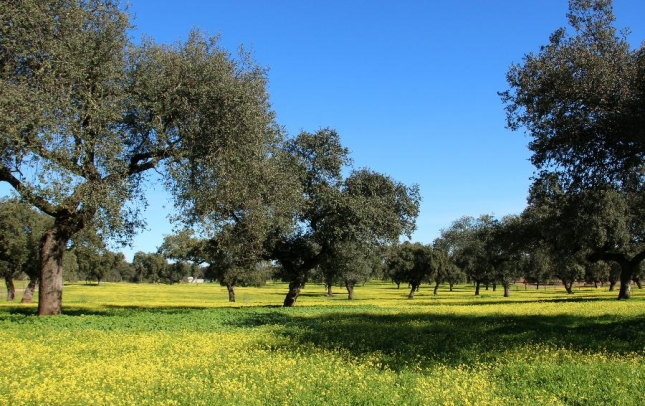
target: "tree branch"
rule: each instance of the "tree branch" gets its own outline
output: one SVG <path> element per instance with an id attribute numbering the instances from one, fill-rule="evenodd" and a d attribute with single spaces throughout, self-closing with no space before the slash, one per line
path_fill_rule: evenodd
<path id="1" fill-rule="evenodd" d="M 36 195 L 23 185 L 21 181 L 14 176 L 8 168 L 0 164 L 0 180 L 9 183 L 20 195 L 24 199 L 45 213 L 51 216 L 56 216 L 59 211 L 59 208 L 41 197 Z"/>

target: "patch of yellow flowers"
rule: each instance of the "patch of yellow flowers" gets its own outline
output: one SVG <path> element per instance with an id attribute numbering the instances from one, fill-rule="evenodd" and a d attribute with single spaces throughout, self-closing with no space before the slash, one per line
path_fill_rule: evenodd
<path id="1" fill-rule="evenodd" d="M 457 365 L 423 362 L 423 354 L 409 362 L 409 368 L 396 371 L 391 369 L 378 351 L 362 356 L 353 355 L 349 348 L 327 349 L 301 343 L 296 345 L 268 328 L 234 328 L 224 331 L 132 331 L 116 328 L 112 330 L 66 328 L 21 331 L 20 325 L 5 321 L 0 336 L 0 405 L 332 405 L 401 405 L 405 404 L 434 405 L 568 404 L 567 389 L 573 389 L 576 385 L 605 383 L 616 403 L 632 404 L 634 386 L 642 390 L 645 367 L 641 351 L 619 356 L 608 352 L 587 352 L 538 344 L 519 346 L 507 352 L 503 360 L 495 363 L 475 362 L 469 365 Z M 575 314 L 583 308 L 577 303 L 538 307 L 530 302 L 482 307 L 436 305 L 425 310 L 439 314 L 471 314 L 475 312 L 493 312 L 501 314 Z M 554 391 L 552 386 L 540 384 L 540 379 L 562 379 L 562 392 Z M 403 301 L 400 309 L 389 307 L 382 314 L 411 311 L 410 301 Z M 428 304 L 417 300 L 414 311 L 421 311 Z M 526 384 L 525 397 L 517 390 Z M 595 312 L 596 307 L 588 307 L 584 311 Z M 608 310 L 597 310 L 599 318 Z M 577 397 L 578 403 L 585 404 L 584 398 Z M 630 376 L 633 382 L 623 382 Z"/>

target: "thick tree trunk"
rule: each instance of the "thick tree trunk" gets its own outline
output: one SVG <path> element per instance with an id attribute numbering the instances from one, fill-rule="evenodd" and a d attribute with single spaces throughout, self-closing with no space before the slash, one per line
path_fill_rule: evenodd
<path id="1" fill-rule="evenodd" d="M 510 297 L 510 283 L 502 283 L 504 289 L 504 293 L 503 296 L 506 297 Z"/>
<path id="2" fill-rule="evenodd" d="M 7 301 L 14 301 L 15 299 L 15 287 L 13 275 L 9 272 L 8 271 L 5 275 L 5 281 L 7 289 Z"/>
<path id="3" fill-rule="evenodd" d="M 290 282 L 289 286 L 289 290 L 284 301 L 283 306 L 286 307 L 293 307 L 295 304 L 304 283 L 303 278 L 298 278 Z"/>
<path id="4" fill-rule="evenodd" d="M 226 287 L 228 292 L 229 302 L 234 302 L 236 301 L 235 294 L 235 286 L 231 284 L 227 284 Z"/>
<path id="5" fill-rule="evenodd" d="M 627 270 L 623 269 L 620 276 L 620 287 L 619 291 L 618 300 L 625 299 L 629 299 L 631 296 L 631 269 Z"/>
<path id="6" fill-rule="evenodd" d="M 475 295 L 478 296 L 480 295 L 480 283 L 479 281 L 475 281 Z"/>
<path id="7" fill-rule="evenodd" d="M 57 315 L 62 313 L 63 273 L 63 256 L 68 239 L 62 238 L 53 230 L 49 230 L 44 235 L 41 242 L 41 273 L 39 291 L 38 315 Z"/>
<path id="8" fill-rule="evenodd" d="M 572 281 L 562 280 L 564 286 L 567 293 L 569 294 L 573 294 L 573 289 L 572 291 L 573 284 L 574 282 Z"/>
<path id="9" fill-rule="evenodd" d="M 333 286 L 330 282 L 328 285 L 327 283 L 327 296 L 329 297 L 333 297 Z"/>
<path id="10" fill-rule="evenodd" d="M 354 298 L 354 288 L 355 284 L 353 282 L 349 281 L 345 281 L 345 285 L 348 292 L 348 300 L 353 300 Z"/>
<path id="11" fill-rule="evenodd" d="M 35 291 L 38 284 L 38 279 L 36 278 L 31 278 L 23 294 L 23 297 L 21 301 L 23 303 L 32 303 L 33 301 L 33 295 Z"/>
<path id="12" fill-rule="evenodd" d="M 439 284 L 440 284 L 437 280 L 435 286 L 433 290 L 433 295 L 437 295 L 438 294 Z"/>
<path id="13" fill-rule="evenodd" d="M 615 290 L 615 286 L 617 282 L 616 280 L 610 280 L 609 283 L 609 291 L 613 291 Z"/>
<path id="14" fill-rule="evenodd" d="M 409 299 L 413 299 L 416 291 L 418 287 L 416 284 L 411 284 L 411 290 L 408 296 Z"/>

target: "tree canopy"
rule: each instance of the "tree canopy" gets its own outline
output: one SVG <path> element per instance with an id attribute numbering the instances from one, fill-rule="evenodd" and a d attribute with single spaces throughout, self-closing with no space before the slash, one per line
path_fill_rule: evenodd
<path id="1" fill-rule="evenodd" d="M 62 263 L 66 244 L 73 235 L 91 224 L 104 234 L 125 241 L 143 225 L 142 211 L 145 206 L 144 186 L 147 179 L 146 173 L 153 169 L 163 174 L 166 185 L 172 192 L 183 219 L 189 221 L 205 211 L 226 214 L 243 203 L 255 200 L 257 179 L 252 176 L 263 168 L 280 134 L 269 105 L 266 89 L 266 71 L 256 65 L 250 55 L 244 51 L 235 57 L 218 45 L 217 40 L 194 30 L 185 42 L 172 45 L 157 44 L 151 39 L 144 39 L 140 45 L 131 42 L 128 35 L 129 15 L 113 0 L 58 0 L 47 2 L 26 0 L 4 3 L 0 14 L 0 77 L 2 89 L 0 96 L 0 181 L 8 183 L 27 202 L 54 218 L 54 225 L 43 235 L 39 311 L 43 315 L 60 313 L 62 302 Z"/>

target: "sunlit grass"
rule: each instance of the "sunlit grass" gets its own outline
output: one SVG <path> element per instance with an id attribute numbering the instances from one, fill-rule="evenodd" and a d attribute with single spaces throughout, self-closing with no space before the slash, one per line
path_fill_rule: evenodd
<path id="1" fill-rule="evenodd" d="M 34 316 L 35 304 L 0 303 L 0 352 L 12 355 L 0 364 L 0 405 L 41 404 L 71 405 L 76 404 L 290 404 L 460 404 L 640 404 L 645 374 L 645 294 L 636 289 L 630 301 L 615 301 L 616 292 L 579 286 L 574 295 L 567 295 L 562 288 L 535 289 L 521 285 L 514 287 L 510 298 L 502 298 L 502 291 L 483 290 L 477 298 L 471 285 L 460 285 L 451 293 L 446 285 L 437 296 L 425 285 L 413 300 L 407 299 L 408 290 L 383 281 L 356 288 L 356 300 L 349 302 L 343 289 L 337 287 L 331 299 L 321 285 L 308 284 L 295 308 L 279 308 L 287 289 L 285 284 L 273 283 L 261 288 L 238 288 L 236 303 L 229 303 L 226 289 L 215 284 L 165 286 L 145 284 L 67 285 L 64 289 L 64 316 L 39 318 Z"/>

